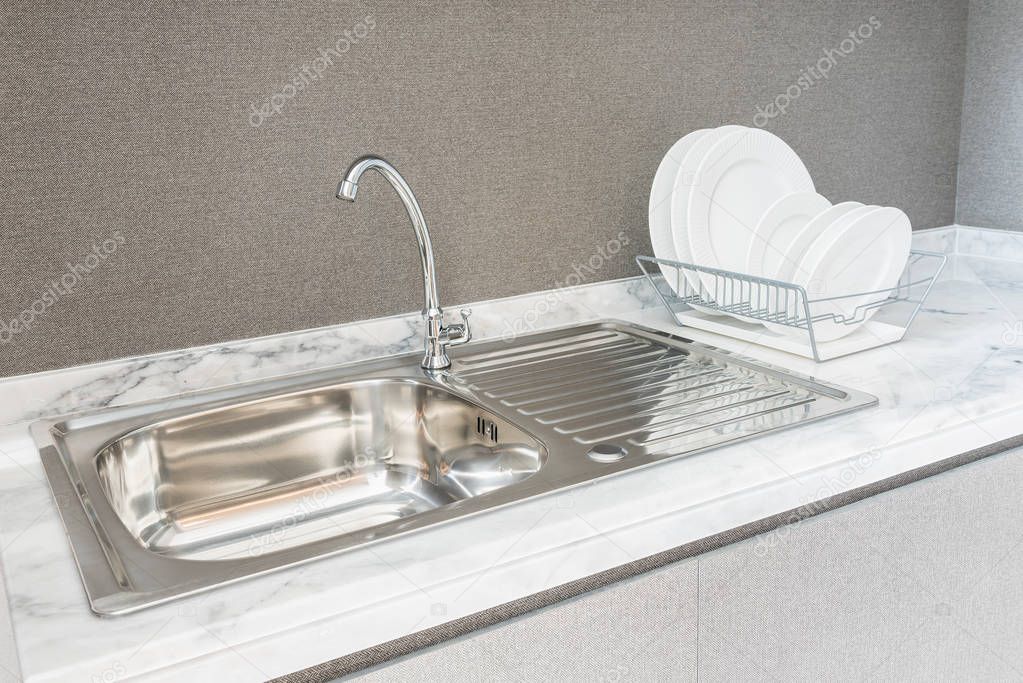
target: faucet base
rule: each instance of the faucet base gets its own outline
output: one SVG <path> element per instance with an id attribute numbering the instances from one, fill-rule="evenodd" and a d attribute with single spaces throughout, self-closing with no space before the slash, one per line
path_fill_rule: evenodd
<path id="1" fill-rule="evenodd" d="M 442 352 L 441 354 L 437 355 L 427 351 L 421 363 L 421 368 L 432 370 L 438 370 L 450 367 L 451 363 L 450 359 L 446 353 Z"/>

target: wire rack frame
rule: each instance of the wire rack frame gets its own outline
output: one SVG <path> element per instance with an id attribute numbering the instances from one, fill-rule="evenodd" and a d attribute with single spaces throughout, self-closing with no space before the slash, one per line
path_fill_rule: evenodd
<path id="1" fill-rule="evenodd" d="M 823 324 L 860 325 L 881 309 L 898 304 L 904 315 L 894 323 L 902 330 L 897 338 L 881 340 L 876 344 L 863 346 L 864 350 L 901 340 L 915 319 L 946 263 L 947 256 L 943 253 L 912 249 L 899 283 L 892 288 L 826 297 L 811 297 L 806 288 L 798 284 L 693 264 L 640 255 L 635 260 L 664 305 L 680 326 L 691 324 L 679 315 L 691 310 L 721 313 L 768 325 L 803 330 L 814 361 L 822 362 L 819 343 L 814 328 Z"/>

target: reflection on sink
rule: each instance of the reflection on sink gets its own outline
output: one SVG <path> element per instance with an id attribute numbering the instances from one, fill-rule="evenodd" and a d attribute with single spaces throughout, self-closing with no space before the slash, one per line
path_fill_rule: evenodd
<path id="1" fill-rule="evenodd" d="M 380 380 L 345 384 L 274 397 L 167 420 L 130 432 L 103 449 L 95 459 L 99 480 L 110 505 L 133 537 L 152 552 L 194 560 L 250 557 L 393 521 L 504 487 L 529 477 L 541 468 L 544 450 L 538 440 L 448 391 L 414 381 Z"/>

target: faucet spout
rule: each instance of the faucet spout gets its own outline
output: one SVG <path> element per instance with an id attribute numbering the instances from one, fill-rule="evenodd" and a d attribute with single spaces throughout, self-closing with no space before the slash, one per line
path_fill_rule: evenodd
<path id="1" fill-rule="evenodd" d="M 358 189 L 358 183 L 344 178 L 338 186 L 337 194 L 337 198 L 350 202 L 354 202 L 356 198 L 356 194 Z"/>
<path id="2" fill-rule="evenodd" d="M 421 262 L 425 306 L 424 310 L 427 326 L 425 355 L 421 365 L 428 369 L 441 369 L 451 366 L 445 347 L 467 343 L 471 338 L 468 322 L 468 312 L 462 311 L 463 323 L 448 326 L 444 324 L 443 312 L 440 306 L 432 245 L 426 220 L 411 188 L 395 167 L 382 158 L 375 156 L 365 156 L 358 159 L 351 165 L 337 189 L 336 198 L 351 202 L 355 202 L 361 177 L 368 170 L 376 170 L 390 183 L 401 200 L 409 216 L 417 240 Z"/>
<path id="3" fill-rule="evenodd" d="M 359 181 L 363 174 L 369 170 L 376 170 L 390 183 L 403 203 L 411 221 L 417 239 L 421 261 L 425 303 L 425 310 L 440 309 L 432 245 L 426 220 L 410 186 L 396 169 L 384 159 L 374 156 L 364 156 L 353 163 L 338 186 L 337 197 L 344 200 L 354 202 L 357 194 Z"/>

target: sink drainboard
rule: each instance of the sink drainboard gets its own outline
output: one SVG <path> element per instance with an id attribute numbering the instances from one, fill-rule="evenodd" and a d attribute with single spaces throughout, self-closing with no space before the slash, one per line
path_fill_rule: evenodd
<path id="1" fill-rule="evenodd" d="M 661 455 L 681 455 L 748 434 L 753 434 L 800 422 L 814 416 L 810 409 L 821 397 L 833 400 L 842 394 L 829 387 L 796 382 L 764 367 L 753 366 L 725 356 L 702 353 L 690 346 L 666 344 L 662 337 L 638 335 L 633 331 L 603 328 L 584 333 L 558 334 L 503 354 L 481 354 L 460 359 L 456 373 L 470 386 L 526 418 L 586 446 L 617 441 L 627 447 Z"/>

